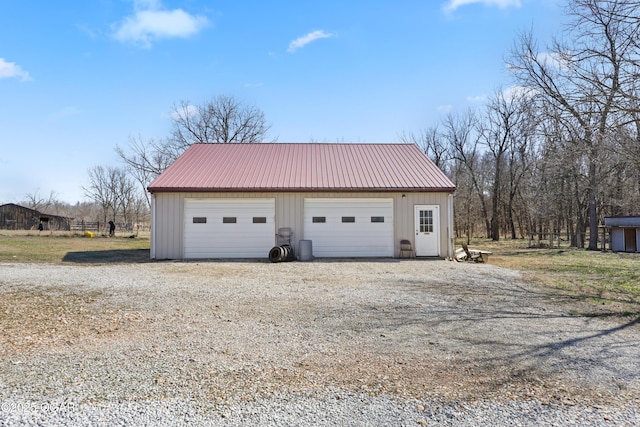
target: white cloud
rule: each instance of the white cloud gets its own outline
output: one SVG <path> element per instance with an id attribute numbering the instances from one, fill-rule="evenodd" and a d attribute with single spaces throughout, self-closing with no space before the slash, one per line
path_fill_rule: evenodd
<path id="1" fill-rule="evenodd" d="M 537 54 L 537 60 L 543 65 L 548 67 L 553 68 L 564 70 L 569 70 L 571 67 L 570 58 L 570 54 L 562 54 L 555 52 L 546 52 Z"/>
<path id="2" fill-rule="evenodd" d="M 536 90 L 531 88 L 526 87 L 517 85 L 514 85 L 503 90 L 503 97 L 508 100 L 512 99 L 523 98 L 530 99 L 534 97 L 536 93 Z"/>
<path id="3" fill-rule="evenodd" d="M 453 106 L 450 104 L 446 104 L 448 105 L 443 105 L 437 106 L 436 110 L 443 113 L 447 113 L 452 111 L 453 110 Z"/>
<path id="4" fill-rule="evenodd" d="M 466 99 L 467 101 L 474 102 L 484 102 L 487 98 L 487 96 L 483 94 L 483 95 L 472 96 L 468 96 Z"/>
<path id="5" fill-rule="evenodd" d="M 502 9 L 510 7 L 521 7 L 521 0 L 449 0 L 443 7 L 444 12 L 453 12 L 459 8 L 466 5 L 475 4 L 481 4 L 485 6 L 497 6 Z"/>
<path id="6" fill-rule="evenodd" d="M 11 78 L 15 77 L 20 79 L 22 81 L 28 81 L 32 80 L 28 72 L 22 70 L 20 66 L 15 63 L 11 62 L 7 62 L 4 58 L 0 58 L 0 79 L 5 78 Z"/>
<path id="7" fill-rule="evenodd" d="M 172 120 L 176 120 L 183 119 L 188 117 L 190 118 L 197 117 L 200 113 L 198 107 L 191 104 L 184 106 L 181 105 L 171 112 L 169 116 Z"/>
<path id="8" fill-rule="evenodd" d="M 289 45 L 287 52 L 292 53 L 299 49 L 316 40 L 325 38 L 329 38 L 334 37 L 334 34 L 328 33 L 322 30 L 318 30 L 307 34 L 307 35 L 298 38 L 292 41 Z"/>
<path id="9" fill-rule="evenodd" d="M 192 15 L 181 9 L 165 10 L 159 0 L 135 0 L 134 5 L 134 14 L 126 17 L 119 23 L 113 26 L 113 37 L 117 40 L 123 42 L 132 42 L 146 48 L 150 48 L 153 40 L 165 38 L 186 38 L 198 32 L 209 24 L 208 19 L 201 15 Z"/>

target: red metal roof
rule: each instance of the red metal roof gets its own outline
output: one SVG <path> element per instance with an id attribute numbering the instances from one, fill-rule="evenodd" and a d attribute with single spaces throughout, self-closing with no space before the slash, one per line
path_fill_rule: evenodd
<path id="1" fill-rule="evenodd" d="M 366 190 L 385 191 L 439 191 L 454 192 L 455 186 L 437 166 L 414 144 L 383 144 L 254 143 L 250 144 L 193 144 L 148 187 L 150 192 L 257 191 L 362 191 Z"/>

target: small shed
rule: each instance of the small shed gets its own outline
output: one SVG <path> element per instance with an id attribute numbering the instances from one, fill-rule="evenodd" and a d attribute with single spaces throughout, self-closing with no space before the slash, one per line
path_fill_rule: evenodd
<path id="1" fill-rule="evenodd" d="M 610 249 L 615 252 L 639 252 L 640 244 L 640 216 L 618 216 L 614 217 L 605 217 L 605 228 L 609 229 L 610 241 Z"/>
<path id="2" fill-rule="evenodd" d="M 43 230 L 70 230 L 70 218 L 56 215 L 47 214 L 36 210 L 12 203 L 0 205 L 0 229 L 21 230 L 37 229 L 41 224 Z"/>

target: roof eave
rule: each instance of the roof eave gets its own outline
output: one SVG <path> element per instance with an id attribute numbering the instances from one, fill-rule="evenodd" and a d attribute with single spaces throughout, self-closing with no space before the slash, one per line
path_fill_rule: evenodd
<path id="1" fill-rule="evenodd" d="M 397 188 L 367 188 L 363 187 L 353 188 L 354 187 L 346 188 L 292 187 L 280 188 L 276 187 L 254 188 L 204 188 L 200 187 L 196 188 L 180 187 L 148 187 L 147 189 L 151 194 L 164 192 L 169 193 L 206 193 L 217 192 L 221 193 L 242 192 L 388 192 L 439 192 L 454 193 L 456 189 L 453 187 Z"/>

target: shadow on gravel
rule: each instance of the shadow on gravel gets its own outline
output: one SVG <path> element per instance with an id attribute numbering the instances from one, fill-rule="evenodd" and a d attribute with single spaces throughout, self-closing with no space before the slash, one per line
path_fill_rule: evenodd
<path id="1" fill-rule="evenodd" d="M 514 355 L 517 359 L 525 356 L 529 358 L 535 358 L 541 360 L 545 360 L 552 356 L 562 359 L 561 351 L 567 348 L 581 346 L 579 345 L 589 346 L 588 342 L 604 337 L 615 334 L 625 329 L 635 327 L 640 325 L 640 315 L 636 313 L 637 317 L 615 327 L 607 328 L 585 336 L 573 337 L 556 342 L 534 346 Z M 596 360 L 600 368 L 619 373 L 623 368 L 617 365 L 616 360 L 615 353 L 613 354 L 604 351 L 598 355 L 585 355 L 584 357 L 588 359 L 590 364 Z M 635 370 L 629 374 L 638 375 Z M 580 356 L 573 356 L 574 360 Z"/>
<path id="2" fill-rule="evenodd" d="M 118 263 L 144 263 L 151 262 L 149 249 L 131 249 L 129 250 L 115 250 L 93 251 L 67 252 L 61 261 L 65 262 L 84 264 Z"/>
<path id="3" fill-rule="evenodd" d="M 604 336 L 610 335 L 627 328 L 640 324 L 640 316 L 636 318 L 616 327 L 611 328 L 603 330 L 594 334 L 582 337 L 573 338 L 561 341 L 560 342 L 542 346 L 542 348 L 553 350 L 555 350 L 566 347 L 574 346 L 579 343 L 598 338 Z"/>

